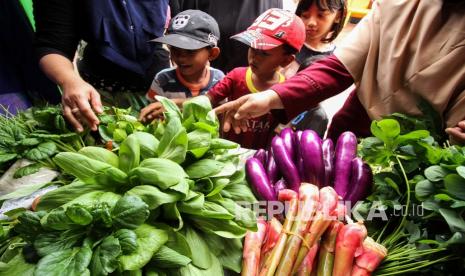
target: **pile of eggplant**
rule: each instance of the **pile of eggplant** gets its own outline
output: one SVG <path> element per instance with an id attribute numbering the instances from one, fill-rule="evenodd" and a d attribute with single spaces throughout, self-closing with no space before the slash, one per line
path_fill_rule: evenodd
<path id="1" fill-rule="evenodd" d="M 298 192 L 301 183 L 310 183 L 319 187 L 332 186 L 342 199 L 354 203 L 364 198 L 369 194 L 373 179 L 371 168 L 361 158 L 357 157 L 357 137 L 351 132 L 345 132 L 341 134 L 337 141 L 335 149 L 332 139 L 321 139 L 315 131 L 311 130 L 298 131 L 294 132 L 291 128 L 286 128 L 272 139 L 270 150 L 260 149 L 246 163 L 246 171 L 248 180 L 256 195 L 260 200 L 275 201 L 280 190 L 288 188 Z"/>

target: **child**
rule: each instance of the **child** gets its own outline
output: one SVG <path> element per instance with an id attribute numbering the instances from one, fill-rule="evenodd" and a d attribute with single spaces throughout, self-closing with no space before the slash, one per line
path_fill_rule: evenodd
<path id="1" fill-rule="evenodd" d="M 279 9 L 269 9 L 257 18 L 253 24 L 245 31 L 234 36 L 232 38 L 244 43 L 249 46 L 248 55 L 248 59 L 249 67 L 241 67 L 233 69 L 226 77 L 210 90 L 207 95 L 214 106 L 226 98 L 230 101 L 247 94 L 265 90 L 275 84 L 283 82 L 285 78 L 279 71 L 295 59 L 295 55 L 302 47 L 305 37 L 305 28 L 302 20 L 290 12 Z M 270 113 L 265 115 L 248 121 L 247 126 L 247 131 L 241 134 L 237 134 L 233 132 L 225 133 L 224 138 L 237 142 L 243 147 L 252 149 L 265 148 L 269 141 L 270 135 L 277 124 L 273 119 Z"/>
<path id="2" fill-rule="evenodd" d="M 188 98 L 204 94 L 220 80 L 224 77 L 224 73 L 217 69 L 209 67 L 209 62 L 218 57 L 220 50 L 217 46 L 220 34 L 218 25 L 214 18 L 206 13 L 199 10 L 187 10 L 177 14 L 171 21 L 166 36 L 158 38 L 152 41 L 166 43 L 169 47 L 172 61 L 176 64 L 176 68 L 170 68 L 159 72 L 155 77 L 149 90 L 146 95 L 149 100 L 155 101 L 155 96 L 158 95 L 172 99 L 176 104 L 181 105 Z M 159 102 L 154 102 L 142 109 L 139 119 L 144 122 L 150 121 L 162 115 L 163 108 Z"/>
<path id="3" fill-rule="evenodd" d="M 297 53 L 295 61 L 282 71 L 288 79 L 297 72 L 300 65 L 308 58 L 314 55 L 330 55 L 334 50 L 336 46 L 332 43 L 336 38 L 342 29 L 344 25 L 347 9 L 346 0 L 301 0 L 296 9 L 296 15 L 300 17 L 305 24 L 306 32 L 304 47 Z"/>
<path id="4" fill-rule="evenodd" d="M 302 130 L 311 129 L 318 133 L 321 138 L 323 138 L 327 129 L 328 121 L 328 117 L 324 109 L 323 109 L 319 103 L 317 106 L 309 110 L 302 113 L 296 117 L 291 121 L 291 126 L 297 130 Z M 325 55 L 315 55 L 305 59 L 298 69 L 298 73 L 315 62 L 325 57 Z"/>

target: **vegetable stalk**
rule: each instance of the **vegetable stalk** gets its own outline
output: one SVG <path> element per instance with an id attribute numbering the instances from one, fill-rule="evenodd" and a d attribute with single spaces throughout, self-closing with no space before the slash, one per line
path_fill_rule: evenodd
<path id="1" fill-rule="evenodd" d="M 278 196 L 278 200 L 283 201 L 289 202 L 289 205 L 282 231 L 280 235 L 279 239 L 265 263 L 262 270 L 260 271 L 260 275 L 273 276 L 278 266 L 285 248 L 288 235 L 291 229 L 296 217 L 298 208 L 298 197 L 296 192 L 289 189 L 285 189 L 281 190 Z"/>
<path id="2" fill-rule="evenodd" d="M 353 267 L 351 275 L 354 276 L 371 275 L 372 272 L 376 270 L 379 265 L 386 256 L 387 254 L 387 249 L 383 245 L 376 243 L 372 238 L 368 237 L 363 241 L 363 253 L 357 257 L 356 257 L 354 266 Z"/>
<path id="3" fill-rule="evenodd" d="M 305 246 L 301 247 L 298 253 L 297 258 L 293 267 L 293 270 L 295 273 L 300 266 L 305 257 L 308 253 L 309 249 L 317 242 L 326 230 L 337 213 L 336 214 L 338 203 L 338 195 L 332 187 L 327 186 L 319 190 L 319 206 L 317 211 L 308 231 L 304 236 Z"/>
<path id="4" fill-rule="evenodd" d="M 333 268 L 334 262 L 335 249 L 336 239 L 338 233 L 344 224 L 339 221 L 333 221 L 325 233 L 322 239 L 318 260 L 317 274 L 320 276 L 331 276 Z"/>
<path id="5" fill-rule="evenodd" d="M 242 269 L 241 276 L 253 276 L 258 275 L 260 260 L 260 253 L 262 244 L 264 240 L 267 227 L 266 221 L 262 218 L 258 218 L 257 225 L 258 229 L 257 232 L 248 231 L 246 235 L 244 244 L 242 265 Z"/>
<path id="6" fill-rule="evenodd" d="M 302 238 L 305 234 L 313 218 L 314 214 L 318 207 L 319 203 L 319 191 L 317 186 L 305 183 L 300 186 L 299 193 L 299 210 L 295 222 L 292 227 L 291 232 L 292 234 L 289 236 L 283 256 L 277 271 L 277 275 L 289 275 L 292 271 L 293 266 L 302 243 Z M 310 248 L 313 245 L 309 245 Z"/>
<path id="7" fill-rule="evenodd" d="M 365 227 L 362 222 L 351 223 L 344 225 L 337 235 L 336 242 L 335 254 L 333 271 L 332 276 L 348 276 L 351 274 L 353 262 L 355 257 L 356 253 L 362 250 L 362 243 L 367 235 L 367 231 Z"/>

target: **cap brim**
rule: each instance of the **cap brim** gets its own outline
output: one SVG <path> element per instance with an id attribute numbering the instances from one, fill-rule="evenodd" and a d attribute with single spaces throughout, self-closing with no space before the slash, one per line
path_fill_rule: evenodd
<path id="1" fill-rule="evenodd" d="M 277 39 L 252 30 L 247 30 L 243 32 L 230 37 L 230 38 L 241 42 L 255 49 L 262 50 L 269 50 L 277 47 L 283 44 L 283 42 Z"/>
<path id="2" fill-rule="evenodd" d="M 195 50 L 210 46 L 210 44 L 193 39 L 189 37 L 177 34 L 169 34 L 162 37 L 157 38 L 150 41 L 163 43 L 172 46 L 183 49 L 191 50 Z"/>

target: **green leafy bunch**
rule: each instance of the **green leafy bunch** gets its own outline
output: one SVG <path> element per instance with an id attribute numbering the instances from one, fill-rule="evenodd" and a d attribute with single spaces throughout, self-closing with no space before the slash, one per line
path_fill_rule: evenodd
<path id="1" fill-rule="evenodd" d="M 372 194 L 359 206 L 359 210 L 366 215 L 369 209 L 373 208 L 387 213 L 389 217 L 389 222 L 372 221 L 367 223 L 373 233 L 388 249 L 390 253 L 378 271 L 379 275 L 390 275 L 415 271 L 419 271 L 423 268 L 454 258 L 454 247 L 463 245 L 465 241 L 465 222 L 463 218 L 464 205 L 463 196 L 465 184 L 463 166 L 465 159 L 465 152 L 458 146 L 440 146 L 427 129 L 416 129 L 423 125 L 419 119 L 400 114 L 394 114 L 388 118 L 372 122 L 371 129 L 373 137 L 363 138 L 359 145 L 359 154 L 372 167 L 374 174 L 374 182 Z M 401 217 L 394 216 L 395 210 L 401 206 L 406 210 Z"/>

